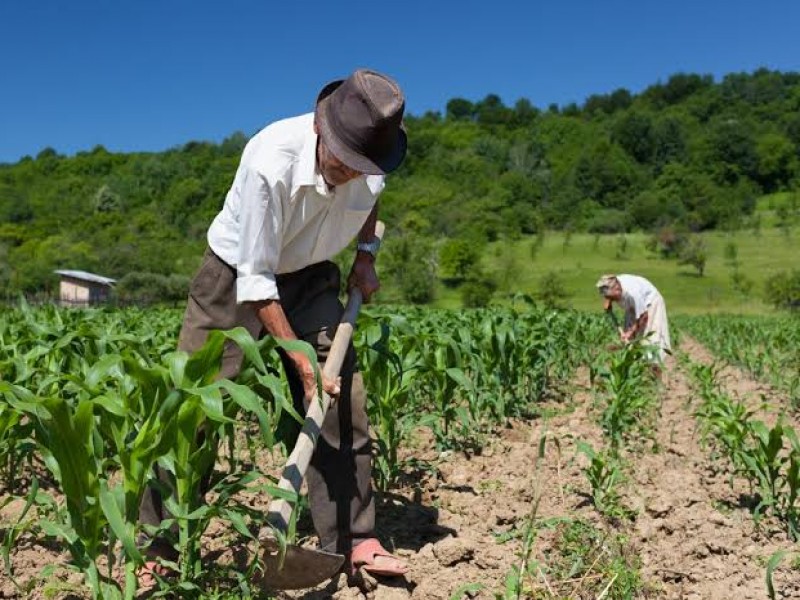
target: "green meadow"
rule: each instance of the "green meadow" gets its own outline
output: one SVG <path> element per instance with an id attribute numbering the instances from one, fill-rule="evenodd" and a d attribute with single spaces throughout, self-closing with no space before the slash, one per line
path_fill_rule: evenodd
<path id="1" fill-rule="evenodd" d="M 702 278 L 692 266 L 661 258 L 645 247 L 650 234 L 638 233 L 619 235 L 566 234 L 562 232 L 547 233 L 536 251 L 537 239 L 530 237 L 511 242 L 500 242 L 490 245 L 482 258 L 481 266 L 498 281 L 498 295 L 519 292 L 535 295 L 541 290 L 541 278 L 551 271 L 557 273 L 568 295 L 564 304 L 578 310 L 598 310 L 601 305 L 594 286 L 601 273 L 626 273 L 644 276 L 654 283 L 664 297 L 670 312 L 690 314 L 713 313 L 765 314 L 774 312 L 773 308 L 764 302 L 764 282 L 771 274 L 797 266 L 800 255 L 800 227 L 788 228 L 773 227 L 732 232 L 708 232 L 701 234 L 707 249 L 707 261 Z M 732 283 L 733 268 L 726 256 L 726 249 L 732 241 L 736 246 L 739 273 L 752 285 L 748 293 L 737 290 Z M 442 307 L 458 307 L 461 303 L 458 290 L 442 286 L 438 289 L 436 304 Z"/>
<path id="2" fill-rule="evenodd" d="M 798 217 L 800 194 L 783 192 L 762 196 L 758 200 L 748 228 L 730 232 L 716 230 L 698 234 L 705 244 L 707 257 L 703 277 L 690 265 L 680 265 L 676 259 L 664 259 L 646 247 L 652 233 L 601 235 L 582 233 L 546 232 L 541 239 L 532 237 L 490 244 L 481 259 L 481 267 L 497 281 L 498 287 L 495 298 L 501 301 L 510 294 L 519 292 L 535 296 L 541 291 L 541 279 L 549 273 L 556 273 L 567 294 L 563 305 L 580 310 L 599 310 L 601 302 L 594 286 L 600 275 L 607 273 L 626 273 L 645 276 L 662 292 L 670 312 L 688 314 L 721 313 L 754 314 L 771 314 L 777 311 L 764 301 L 764 282 L 777 272 L 800 268 L 800 225 Z M 460 290 L 438 285 L 435 305 L 452 309 L 461 306 Z M 732 242 L 735 246 L 738 271 L 750 291 L 738 290 L 731 279 L 734 272 L 729 251 Z"/>

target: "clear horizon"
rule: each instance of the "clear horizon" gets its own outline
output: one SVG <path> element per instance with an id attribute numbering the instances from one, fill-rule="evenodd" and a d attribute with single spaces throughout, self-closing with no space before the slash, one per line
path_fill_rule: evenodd
<path id="1" fill-rule="evenodd" d="M 114 5 L 97 0 L 78 0 L 68 5 L 46 0 L 35 5 L 7 4 L 0 7 L 0 56 L 4 57 L 3 92 L 0 96 L 0 162 L 11 163 L 49 147 L 67 156 L 100 145 L 113 152 L 157 152 L 193 141 L 219 141 L 239 130 L 250 136 L 271 121 L 312 110 L 316 94 L 324 84 L 364 65 L 394 76 L 406 92 L 408 113 L 419 116 L 428 111 L 444 112 L 447 101 L 458 96 L 475 102 L 494 92 L 509 106 L 524 97 L 540 108 L 584 102 L 588 96 L 625 88 L 636 94 L 678 72 L 712 75 L 717 82 L 726 74 L 764 69 L 800 72 L 800 4 L 786 0 L 765 0 L 757 5 L 743 0 L 694 2 L 677 0 L 669 4 L 613 0 L 603 3 L 581 0 L 543 6 L 520 2 L 407 2 L 401 10 L 360 0 L 347 3 L 347 11 L 316 0 L 299 6 L 283 4 L 272 9 L 254 0 L 243 0 L 223 6 L 212 2 L 177 0 L 163 5 L 152 0 Z"/>

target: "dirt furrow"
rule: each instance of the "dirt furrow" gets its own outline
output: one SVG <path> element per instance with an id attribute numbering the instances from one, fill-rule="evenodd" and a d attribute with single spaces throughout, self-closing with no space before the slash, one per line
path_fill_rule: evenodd
<path id="1" fill-rule="evenodd" d="M 662 396 L 663 400 L 656 436 L 659 452 L 643 456 L 635 463 L 634 478 L 636 484 L 631 502 L 640 510 L 635 527 L 635 540 L 641 550 L 644 574 L 662 588 L 658 598 L 697 600 L 766 599 L 765 565 L 770 556 L 779 549 L 792 549 L 793 545 L 778 524 L 764 520 L 759 531 L 754 523 L 749 506 L 748 490 L 743 482 L 735 481 L 732 488 L 727 476 L 711 463 L 708 449 L 701 446 L 692 411 L 697 405 L 687 374 L 673 363 L 668 371 Z M 774 576 L 779 597 L 800 598 L 800 574 L 782 570 Z M 691 340 L 684 348 L 697 358 L 702 348 Z M 744 394 L 761 388 L 749 381 L 747 389 L 738 389 L 737 393 Z"/>

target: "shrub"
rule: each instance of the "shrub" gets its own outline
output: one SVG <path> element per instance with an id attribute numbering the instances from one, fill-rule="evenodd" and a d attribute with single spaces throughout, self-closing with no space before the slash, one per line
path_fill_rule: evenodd
<path id="1" fill-rule="evenodd" d="M 540 279 L 539 286 L 539 290 L 536 296 L 547 308 L 566 308 L 566 300 L 570 297 L 570 293 L 568 292 L 561 276 L 556 271 L 549 271 Z"/>
<path id="2" fill-rule="evenodd" d="M 800 310 L 800 270 L 795 269 L 790 272 L 784 271 L 776 274 L 767 279 L 765 283 L 765 298 L 768 303 L 778 308 L 794 310 L 795 311 Z"/>
<path id="3" fill-rule="evenodd" d="M 587 225 L 587 231 L 590 233 L 602 233 L 607 234 L 622 233 L 627 231 L 630 225 L 630 220 L 626 212 L 615 209 L 608 209 L 597 213 L 590 219 Z"/>
<path id="4" fill-rule="evenodd" d="M 474 308 L 484 307 L 488 305 L 497 287 L 496 283 L 489 278 L 480 273 L 476 273 L 468 278 L 466 282 L 460 288 L 462 303 L 465 307 Z"/>

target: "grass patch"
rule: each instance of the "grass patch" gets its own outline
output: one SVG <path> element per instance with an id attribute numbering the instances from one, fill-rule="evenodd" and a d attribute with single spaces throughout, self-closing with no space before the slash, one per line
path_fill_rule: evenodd
<path id="1" fill-rule="evenodd" d="M 689 265 L 680 266 L 675 260 L 663 260 L 644 248 L 650 234 L 638 233 L 627 234 L 624 255 L 620 255 L 620 235 L 608 235 L 548 233 L 537 252 L 531 252 L 537 238 L 527 237 L 511 242 L 506 241 L 489 244 L 481 259 L 481 266 L 500 282 L 497 295 L 518 292 L 535 295 L 539 290 L 540 281 L 548 272 L 556 272 L 566 288 L 566 304 L 578 310 L 599 310 L 600 304 L 594 285 L 602 273 L 629 273 L 641 275 L 653 282 L 665 298 L 669 313 L 715 313 L 767 314 L 775 311 L 763 301 L 764 282 L 770 275 L 787 269 L 796 262 L 797 247 L 800 242 L 800 226 L 786 230 L 774 227 L 732 232 L 711 231 L 702 234 L 707 250 L 707 261 L 704 276 L 699 277 Z M 731 243 L 736 245 L 740 271 L 753 283 L 749 295 L 744 295 L 735 289 L 731 280 L 732 270 L 726 259 L 726 247 Z M 460 290 L 440 285 L 437 289 L 435 307 L 454 308 L 461 307 Z M 764 213 L 771 215 L 767 198 Z"/>
<path id="2" fill-rule="evenodd" d="M 540 584 L 529 590 L 531 598 L 541 599 L 562 598 L 598 598 L 605 590 L 605 598 L 621 600 L 636 597 L 645 587 L 640 573 L 641 561 L 625 536 L 611 532 L 606 532 L 583 520 L 560 521 L 556 526 L 551 544 L 542 554 L 543 561 L 534 566 L 540 573 Z"/>

